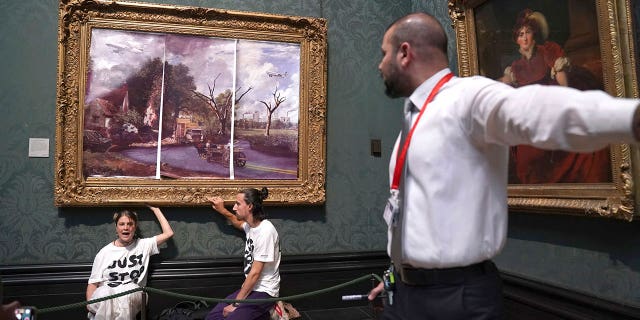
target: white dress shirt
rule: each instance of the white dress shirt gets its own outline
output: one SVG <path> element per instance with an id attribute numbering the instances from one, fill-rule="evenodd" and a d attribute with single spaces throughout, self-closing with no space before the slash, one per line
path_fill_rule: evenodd
<path id="1" fill-rule="evenodd" d="M 421 268 L 443 268 L 465 266 L 493 258 L 504 246 L 507 229 L 507 191 L 508 151 L 510 145 L 527 144 L 546 149 L 561 149 L 569 151 L 591 151 L 601 149 L 609 144 L 634 142 L 631 119 L 639 100 L 614 98 L 601 91 L 580 91 L 566 87 L 532 85 L 516 89 L 505 84 L 480 76 L 462 78 L 454 77 L 442 87 L 421 118 L 414 132 L 407 155 L 407 171 L 405 184 L 404 229 L 402 236 L 404 263 Z M 438 81 L 451 70 L 444 69 L 420 85 L 409 98 L 418 109 L 422 107 L 427 96 Z M 399 138 L 395 144 L 389 167 L 390 182 L 395 168 Z M 385 211 L 385 219 L 389 225 L 390 215 Z M 393 230 L 389 227 L 389 244 Z M 414 123 L 418 113 L 414 112 Z"/>

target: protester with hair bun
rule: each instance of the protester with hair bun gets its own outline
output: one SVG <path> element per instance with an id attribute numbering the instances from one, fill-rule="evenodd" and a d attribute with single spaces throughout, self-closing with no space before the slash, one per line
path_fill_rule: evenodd
<path id="1" fill-rule="evenodd" d="M 268 189 L 263 187 L 260 191 L 252 188 L 242 190 L 237 194 L 233 210 L 235 214 L 227 210 L 221 197 L 211 197 L 207 198 L 212 204 L 213 209 L 224 216 L 236 228 L 242 230 L 246 233 L 246 240 L 244 254 L 244 269 L 245 279 L 240 289 L 229 295 L 226 299 L 263 299 L 278 297 L 280 282 L 279 267 L 281 256 L 278 232 L 270 221 L 266 219 L 262 201 L 268 197 Z M 238 320 L 269 319 L 269 312 L 275 303 L 234 303 L 230 304 L 222 302 L 217 304 L 207 316 L 206 320 Z"/>

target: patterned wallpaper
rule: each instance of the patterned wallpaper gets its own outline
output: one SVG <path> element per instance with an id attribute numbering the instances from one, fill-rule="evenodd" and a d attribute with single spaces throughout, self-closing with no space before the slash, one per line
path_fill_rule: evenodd
<path id="1" fill-rule="evenodd" d="M 381 210 L 386 197 L 387 160 L 400 123 L 387 120 L 398 118 L 401 102 L 386 99 L 377 70 L 380 41 L 385 28 L 398 17 L 412 11 L 422 10 L 435 14 L 446 27 L 450 38 L 449 53 L 455 71 L 455 38 L 448 19 L 446 1 L 328 0 L 290 0 L 268 1 L 242 0 L 169 0 L 153 2 L 327 18 L 329 24 L 327 142 L 327 200 L 325 206 L 268 208 L 268 214 L 280 232 L 284 255 L 371 251 L 385 250 L 386 236 Z M 4 62 L 0 83 L 0 112 L 8 117 L 0 119 L 0 266 L 77 262 L 90 262 L 97 251 L 116 236 L 110 217 L 115 208 L 57 208 L 53 206 L 53 158 L 27 158 L 28 138 L 50 138 L 50 154 L 54 153 L 58 1 L 52 0 L 0 1 L 0 61 Z M 640 255 L 635 253 L 640 245 L 640 224 L 565 216 L 511 214 L 509 239 L 502 254 L 496 260 L 500 269 L 544 282 L 631 305 L 640 305 Z M 242 248 L 242 236 L 209 208 L 162 208 L 177 234 L 161 252 L 161 259 L 177 260 L 239 256 Z M 142 231 L 148 236 L 161 230 L 148 209 L 140 209 Z M 370 156 L 369 139 L 381 139 L 383 152 L 381 159 Z"/>
<path id="2" fill-rule="evenodd" d="M 303 254 L 384 250 L 386 240 L 385 229 L 381 214 L 389 149 L 400 125 L 384 121 L 397 115 L 399 102 L 386 99 L 377 70 L 380 40 L 387 25 L 412 9 L 410 1 L 347 1 L 290 0 L 286 1 L 174 1 L 156 1 L 174 4 L 327 18 L 329 24 L 327 162 L 327 200 L 325 206 L 268 208 L 268 214 L 280 231 L 284 254 Z M 0 107 L 12 117 L 3 119 L 0 159 L 0 220 L 2 224 L 0 235 L 0 265 L 76 262 L 90 262 L 97 251 L 114 237 L 115 233 L 109 217 L 116 208 L 57 208 L 53 206 L 53 158 L 27 158 L 28 137 L 50 138 L 50 153 L 54 154 L 58 2 L 53 0 L 29 0 L 21 2 L 3 2 L 0 6 L 2 32 L 0 36 L 0 57 L 5 64 L 5 72 L 1 82 Z M 241 253 L 243 235 L 235 230 L 209 208 L 162 208 L 177 234 L 161 254 L 166 259 L 185 259 L 235 256 Z M 141 229 L 149 236 L 160 231 L 149 210 L 141 207 Z M 370 157 L 369 142 L 372 138 L 381 139 L 384 152 L 381 158 Z"/>

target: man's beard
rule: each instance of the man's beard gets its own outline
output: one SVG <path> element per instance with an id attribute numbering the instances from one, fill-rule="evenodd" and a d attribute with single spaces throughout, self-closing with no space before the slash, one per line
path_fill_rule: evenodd
<path id="1" fill-rule="evenodd" d="M 393 68 L 390 72 L 387 77 L 383 77 L 383 81 L 385 86 L 385 93 L 388 97 L 393 98 L 397 98 L 405 96 L 400 88 L 402 84 L 396 68 Z"/>
<path id="2" fill-rule="evenodd" d="M 396 98 L 401 97 L 401 96 L 396 87 L 396 83 L 386 80 L 384 81 L 385 89 L 385 93 L 388 97 L 392 98 Z"/>

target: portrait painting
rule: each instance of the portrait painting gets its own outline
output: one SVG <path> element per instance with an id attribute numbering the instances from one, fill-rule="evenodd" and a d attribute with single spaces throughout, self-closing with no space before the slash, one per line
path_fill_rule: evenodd
<path id="1" fill-rule="evenodd" d="M 480 74 L 516 87 L 534 84 L 567 86 L 582 90 L 604 90 L 601 54 L 597 21 L 595 0 L 571 1 L 532 0 L 523 2 L 505 1 L 491 1 L 477 7 L 475 11 L 477 44 Z M 589 153 L 579 153 L 554 150 L 544 150 L 524 145 L 511 147 L 509 171 L 509 184 L 579 183 L 604 183 L 612 181 L 611 162 L 609 147 Z"/>
<path id="2" fill-rule="evenodd" d="M 448 0 L 449 11 L 456 34 L 458 71 L 460 76 L 482 75 L 516 88 L 529 85 L 547 85 L 571 87 L 577 90 L 601 90 L 618 97 L 633 96 L 632 87 L 636 87 L 629 71 L 629 66 L 633 65 L 632 50 L 628 45 L 629 3 L 611 0 L 533 0 L 520 1 L 498 0 Z M 636 187 L 635 189 L 630 146 L 625 144 L 614 144 L 600 150 L 583 153 L 539 149 L 526 145 L 511 146 L 509 150 L 508 181 L 510 210 L 519 211 L 602 216 L 631 220 L 634 214 Z M 536 113 L 534 100 L 531 109 L 526 112 Z"/>

